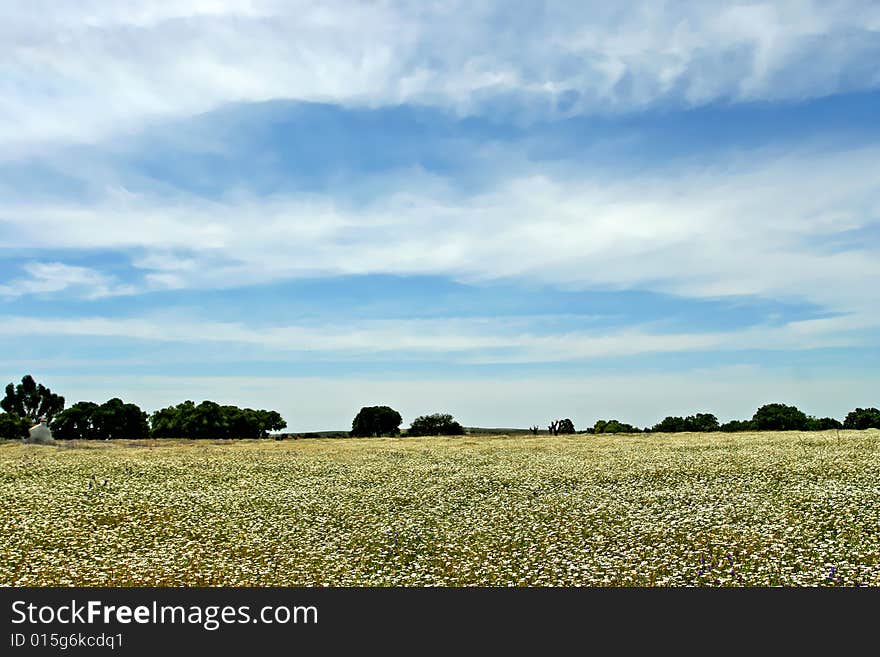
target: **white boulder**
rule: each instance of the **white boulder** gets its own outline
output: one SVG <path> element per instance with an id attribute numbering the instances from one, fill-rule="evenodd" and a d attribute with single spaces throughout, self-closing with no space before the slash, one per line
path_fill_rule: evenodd
<path id="1" fill-rule="evenodd" d="M 40 422 L 29 429 L 29 437 L 25 442 L 37 444 L 50 444 L 54 442 L 52 433 L 47 424 L 45 417 L 41 417 Z"/>

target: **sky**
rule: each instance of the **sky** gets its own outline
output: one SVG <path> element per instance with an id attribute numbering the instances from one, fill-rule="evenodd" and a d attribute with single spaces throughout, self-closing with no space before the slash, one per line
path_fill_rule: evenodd
<path id="1" fill-rule="evenodd" d="M 293 431 L 345 430 L 360 407 L 386 403 L 401 412 L 405 426 L 420 414 L 450 412 L 466 426 L 525 427 L 568 416 L 580 430 L 605 417 L 648 426 L 665 416 L 713 411 L 720 419 L 747 418 L 764 402 L 794 403 L 811 415 L 841 417 L 857 406 L 880 406 L 880 21 L 877 2 L 348 2 L 189 0 L 60 3 L 10 0 L 0 10 L 0 384 L 31 374 L 70 402 L 120 397 L 150 411 L 191 398 L 280 411 Z"/>

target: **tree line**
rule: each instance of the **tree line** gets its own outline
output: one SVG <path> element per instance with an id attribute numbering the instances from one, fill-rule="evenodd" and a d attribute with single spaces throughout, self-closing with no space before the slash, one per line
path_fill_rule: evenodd
<path id="1" fill-rule="evenodd" d="M 82 400 L 67 408 L 63 398 L 27 374 L 19 384 L 8 383 L 0 406 L 0 439 L 28 438 L 28 429 L 44 416 L 55 437 L 63 440 L 166 438 L 212 439 L 239 438 L 264 438 L 287 427 L 287 423 L 277 411 L 245 408 L 208 401 L 197 404 L 190 400 L 160 409 L 149 415 L 134 404 L 113 398 L 101 404 Z M 855 408 L 841 421 L 831 417 L 816 418 L 791 405 L 772 403 L 761 406 L 749 420 L 732 420 L 722 424 L 711 412 L 684 416 L 668 416 L 651 427 L 642 428 L 614 419 L 596 421 L 594 425 L 578 432 L 570 418 L 551 420 L 546 431 L 552 435 L 583 433 L 590 434 L 765 431 L 819 431 L 833 429 L 859 429 L 880 428 L 880 411 L 876 408 Z M 401 436 L 402 415 L 391 407 L 383 405 L 362 407 L 353 420 L 350 437 Z M 463 435 L 466 429 L 447 412 L 418 416 L 405 431 L 406 436 Z M 541 431 L 536 424 L 528 430 L 536 435 Z"/>
<path id="2" fill-rule="evenodd" d="M 77 440 L 161 438 L 219 439 L 226 438 L 265 438 L 272 432 L 286 428 L 286 423 L 277 411 L 251 409 L 205 401 L 197 404 L 190 400 L 158 410 L 150 416 L 134 404 L 113 398 L 101 404 L 82 400 L 65 409 L 65 398 L 55 394 L 41 384 L 37 384 L 31 375 L 26 375 L 18 385 L 8 384 L 0 406 L 5 412 L 0 415 L 0 438 L 9 439 L 27 438 L 30 427 L 42 418 L 46 419 L 54 438 L 65 440 Z"/>
<path id="3" fill-rule="evenodd" d="M 857 408 L 850 412 L 843 421 L 828 417 L 818 418 L 808 415 L 796 407 L 780 403 L 772 403 L 759 407 L 750 420 L 732 420 L 721 425 L 716 416 L 710 413 L 699 413 L 687 416 L 668 416 L 651 427 L 639 428 L 631 424 L 614 419 L 596 421 L 594 425 L 578 432 L 570 418 L 552 420 L 547 428 L 547 433 L 553 435 L 582 433 L 591 434 L 705 432 L 776 431 L 796 430 L 803 431 L 820 431 L 836 429 L 862 429 L 880 428 L 880 411 L 876 408 Z M 400 436 L 401 415 L 389 406 L 363 407 L 353 421 L 351 436 Z M 417 417 L 405 434 L 412 436 L 437 435 L 460 435 L 466 432 L 449 414 L 437 414 Z M 528 429 L 534 436 L 541 432 L 537 424 Z"/>
<path id="4" fill-rule="evenodd" d="M 354 437 L 364 437 L 397 436 L 401 434 L 400 427 L 403 417 L 395 410 L 385 405 L 379 406 L 362 407 L 353 420 L 350 435 Z M 438 413 L 417 417 L 406 432 L 407 436 L 458 435 L 466 434 L 464 427 L 449 414 Z"/>
<path id="5" fill-rule="evenodd" d="M 817 418 L 806 414 L 795 406 L 778 403 L 761 405 L 749 420 L 733 420 L 720 424 L 716 416 L 710 413 L 699 413 L 685 417 L 677 416 L 668 416 L 653 426 L 642 429 L 614 420 L 600 420 L 591 428 L 587 429 L 585 433 L 655 433 L 700 432 L 785 431 L 791 430 L 804 431 L 822 431 L 836 429 L 858 429 L 880 428 L 880 411 L 876 408 L 857 408 L 847 414 L 843 421 L 829 417 Z"/>

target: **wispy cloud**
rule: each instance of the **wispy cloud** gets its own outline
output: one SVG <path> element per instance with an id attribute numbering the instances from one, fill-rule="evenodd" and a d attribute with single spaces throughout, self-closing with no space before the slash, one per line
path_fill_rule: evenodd
<path id="1" fill-rule="evenodd" d="M 192 115 L 229 103 L 284 98 L 373 107 L 409 102 L 439 106 L 463 113 L 512 113 L 521 117 L 626 111 L 660 105 L 692 106 L 719 101 L 803 99 L 844 91 L 874 88 L 880 83 L 876 62 L 880 50 L 880 8 L 870 1 L 753 3 L 703 2 L 560 3 L 445 3 L 278 2 L 274 0 L 157 2 L 144 0 L 111 3 L 91 1 L 84 3 L 11 2 L 0 8 L 0 36 L 5 64 L 0 77 L 0 141 L 7 153 L 58 140 L 89 141 L 113 132 L 135 129 L 161 118 Z"/>
<path id="2" fill-rule="evenodd" d="M 418 412 L 416 393 L 464 416 L 465 422 L 531 424 L 540 405 L 562 414 L 585 392 L 625 419 L 648 423 L 654 410 L 713 410 L 707 390 L 738 401 L 723 406 L 733 415 L 776 388 L 757 385 L 768 371 L 720 371 L 687 379 L 679 371 L 701 362 L 730 362 L 750 351 L 780 362 L 795 352 L 821 360 L 833 348 L 851 359 L 850 380 L 866 378 L 880 329 L 875 310 L 880 300 L 880 141 L 871 110 L 880 88 L 880 6 L 868 0 L 755 2 L 522 3 L 188 0 L 60 3 L 34 0 L 0 5 L 0 312 L 0 334 L 23 346 L 15 366 L 76 367 L 93 356 L 106 364 L 87 371 L 168 372 L 160 392 L 131 383 L 144 405 L 199 395 L 231 400 L 228 385 L 264 388 L 262 381 L 193 379 L 184 371 L 217 372 L 238 357 L 244 373 L 300 363 L 362 373 L 380 368 L 414 374 L 412 385 L 334 381 L 340 395 L 287 380 L 285 389 L 324 409 L 299 426 L 329 427 L 371 398 Z M 629 374 L 610 387 L 581 379 L 549 384 L 535 398 L 521 383 L 460 383 L 431 381 L 431 362 L 462 371 L 565 371 L 647 361 L 676 364 L 636 409 Z M 612 294 L 622 310 L 613 320 L 596 322 L 592 299 Z M 699 314 L 730 305 L 740 299 L 749 310 L 702 323 Z M 551 290 L 550 322 L 531 303 L 532 290 Z M 805 390 L 776 370 L 766 379 L 787 390 Z M 443 302 L 430 293 L 454 288 L 472 295 Z M 647 297 L 654 306 L 644 313 L 635 305 Z M 629 406 L 614 406 L 613 388 Z"/>
<path id="3" fill-rule="evenodd" d="M 136 287 L 118 283 L 113 277 L 91 268 L 69 265 L 59 262 L 28 262 L 22 267 L 27 276 L 14 279 L 4 284 L 0 284 L 0 298 L 11 298 L 37 294 L 49 294 L 61 292 L 71 292 L 88 299 L 95 299 L 110 296 L 130 294 L 135 293 Z"/>
<path id="4" fill-rule="evenodd" d="M 327 196 L 254 197 L 217 202 L 197 198 L 111 197 L 94 204 L 11 204 L 0 215 L 0 224 L 8 227 L 1 245 L 13 249 L 110 249 L 128 253 L 134 267 L 142 271 L 142 285 L 154 289 L 232 287 L 305 276 L 348 274 L 437 274 L 465 281 L 516 278 L 578 288 L 642 288 L 694 297 L 748 295 L 805 300 L 838 312 L 862 312 L 876 303 L 880 282 L 880 265 L 874 255 L 877 244 L 870 237 L 844 248 L 829 248 L 837 236 L 878 226 L 880 153 L 875 146 L 843 152 L 809 151 L 728 159 L 724 165 L 689 167 L 612 180 L 590 171 L 552 177 L 542 172 L 499 181 L 491 190 L 471 195 L 413 188 L 405 175 L 394 194 L 354 208 Z"/>
<path id="5" fill-rule="evenodd" d="M 686 353 L 711 351 L 786 350 L 864 346 L 871 343 L 867 331 L 880 329 L 880 321 L 872 316 L 848 316 L 797 321 L 777 326 L 759 325 L 735 331 L 683 332 L 660 332 L 652 326 L 634 326 L 616 330 L 587 330 L 549 331 L 542 325 L 544 317 L 443 319 L 435 320 L 369 320 L 254 328 L 239 322 L 198 321 L 168 317 L 105 318 L 101 317 L 49 318 L 4 317 L 0 329 L 0 336 L 50 336 L 120 338 L 148 341 L 194 343 L 204 345 L 230 343 L 252 345 L 276 354 L 310 352 L 326 358 L 382 355 L 396 357 L 408 354 L 442 354 L 450 361 L 477 364 L 563 362 L 662 353 Z"/>

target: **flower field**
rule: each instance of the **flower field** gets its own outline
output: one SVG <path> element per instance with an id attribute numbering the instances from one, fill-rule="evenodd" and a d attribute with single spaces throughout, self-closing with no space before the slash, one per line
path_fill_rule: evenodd
<path id="1" fill-rule="evenodd" d="M 740 586 L 769 585 L 880 585 L 880 430 L 858 432 L 640 435 L 636 436 L 483 437 L 215 442 L 158 441 L 73 443 L 50 447 L 7 443 L 0 446 L 0 584 L 5 585 L 459 586 L 610 585 Z"/>

